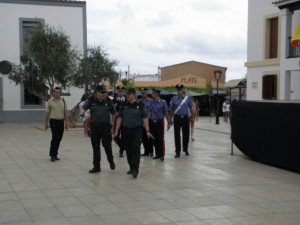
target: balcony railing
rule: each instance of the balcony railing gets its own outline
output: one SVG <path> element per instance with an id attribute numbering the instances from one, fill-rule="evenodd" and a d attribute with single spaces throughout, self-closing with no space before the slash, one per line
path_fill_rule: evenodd
<path id="1" fill-rule="evenodd" d="M 289 37 L 288 39 L 289 43 L 288 42 L 289 49 L 289 53 L 288 58 L 293 58 L 300 57 L 300 47 L 295 47 L 290 44 L 291 42 L 291 38 L 293 37 Z"/>

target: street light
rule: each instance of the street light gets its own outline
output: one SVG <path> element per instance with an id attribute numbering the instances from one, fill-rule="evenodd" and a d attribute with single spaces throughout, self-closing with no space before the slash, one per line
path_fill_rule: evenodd
<path id="1" fill-rule="evenodd" d="M 215 70 L 214 73 L 215 78 L 217 82 L 217 103 L 216 116 L 216 120 L 215 124 L 219 124 L 219 101 L 218 88 L 218 84 L 222 74 L 222 71 L 220 70 Z"/>

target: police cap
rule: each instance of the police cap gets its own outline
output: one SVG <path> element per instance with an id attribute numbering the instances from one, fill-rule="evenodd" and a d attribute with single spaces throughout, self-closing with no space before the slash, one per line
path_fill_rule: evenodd
<path id="1" fill-rule="evenodd" d="M 97 85 L 95 89 L 96 92 L 107 92 L 106 87 L 103 85 Z"/>
<path id="2" fill-rule="evenodd" d="M 119 85 L 115 88 L 119 91 L 122 91 L 126 88 L 124 86 L 120 85 Z"/>
<path id="3" fill-rule="evenodd" d="M 144 92 L 148 91 L 148 89 L 143 87 L 138 89 L 142 92 Z"/>
<path id="4" fill-rule="evenodd" d="M 153 93 L 157 93 L 160 94 L 161 90 L 156 88 L 154 88 L 152 89 Z"/>
<path id="5" fill-rule="evenodd" d="M 128 88 L 127 93 L 128 94 L 136 94 L 136 92 L 135 88 Z"/>
<path id="6" fill-rule="evenodd" d="M 175 86 L 177 90 L 180 90 L 184 88 L 184 85 L 180 84 L 178 84 Z"/>

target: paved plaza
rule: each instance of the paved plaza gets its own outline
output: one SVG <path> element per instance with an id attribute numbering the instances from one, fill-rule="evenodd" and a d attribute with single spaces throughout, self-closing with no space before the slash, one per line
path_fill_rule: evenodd
<path id="1" fill-rule="evenodd" d="M 84 137 L 82 130 L 71 130 L 64 133 L 59 153 L 60 161 L 50 162 L 48 155 L 51 133 L 38 129 L 42 124 L 14 124 L 0 123 L 0 224 L 29 225 L 137 225 L 141 224 L 154 225 L 245 225 L 256 224 L 277 225 L 300 224 L 300 174 L 257 163 L 250 160 L 234 147 L 234 156 L 231 155 L 230 125 L 224 123 L 220 117 L 220 125 L 215 125 L 214 120 L 210 123 L 208 118 L 200 118 L 196 125 L 194 142 L 190 143 L 190 156 L 181 155 L 178 159 L 174 159 L 174 146 L 173 129 L 166 132 L 166 146 L 167 152 L 164 162 L 146 157 L 141 159 L 140 173 L 137 180 L 126 174 L 128 167 L 126 158 L 119 158 L 117 146 L 113 144 L 115 160 L 117 168 L 112 172 L 102 150 L 101 174 L 88 174 L 88 170 L 92 168 L 92 150 L 89 138 Z"/>

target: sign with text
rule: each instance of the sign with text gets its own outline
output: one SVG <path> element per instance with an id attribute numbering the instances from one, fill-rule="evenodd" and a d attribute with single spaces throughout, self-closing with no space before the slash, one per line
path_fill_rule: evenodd
<path id="1" fill-rule="evenodd" d="M 185 77 L 181 78 L 181 83 L 186 83 L 184 84 L 189 83 L 196 84 L 197 82 L 197 78 L 195 77 Z"/>

